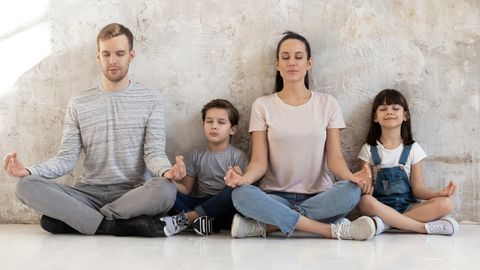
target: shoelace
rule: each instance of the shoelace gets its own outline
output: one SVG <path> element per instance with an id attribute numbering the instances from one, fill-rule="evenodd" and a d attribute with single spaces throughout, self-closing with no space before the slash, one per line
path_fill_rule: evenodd
<path id="1" fill-rule="evenodd" d="M 350 229 L 349 229 L 351 224 L 349 223 L 344 223 L 336 225 L 335 232 L 338 240 L 348 240 L 352 239 L 352 237 L 350 233 Z"/>
<path id="2" fill-rule="evenodd" d="M 173 217 L 173 225 L 176 231 L 177 230 L 180 228 L 186 227 L 188 225 L 188 221 L 183 217 L 184 213 L 181 213 L 181 214 L 174 216 Z"/>
<path id="3" fill-rule="evenodd" d="M 446 232 L 447 230 L 444 223 L 442 222 L 438 222 L 438 221 L 432 224 L 429 224 L 429 231 L 435 233 L 442 232 Z"/>
<path id="4" fill-rule="evenodd" d="M 261 235 L 263 237 L 267 236 L 265 235 L 264 224 L 256 220 L 252 222 L 254 222 L 254 226 L 251 227 L 253 227 L 252 232 L 253 234 L 250 235 L 256 235 L 254 236 Z"/>

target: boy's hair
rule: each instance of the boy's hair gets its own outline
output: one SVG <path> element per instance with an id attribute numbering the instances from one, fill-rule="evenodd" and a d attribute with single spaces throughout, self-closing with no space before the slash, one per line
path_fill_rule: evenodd
<path id="1" fill-rule="evenodd" d="M 126 27 L 121 24 L 117 23 L 112 23 L 103 27 L 100 31 L 97 36 L 97 50 L 99 50 L 99 42 L 108 39 L 119 36 L 124 35 L 127 37 L 129 44 L 129 50 L 130 52 L 133 48 L 133 35 L 131 31 Z"/>
<path id="2" fill-rule="evenodd" d="M 404 145 L 410 145 L 414 143 L 413 137 L 411 129 L 411 119 L 408 104 L 405 98 L 399 91 L 392 89 L 384 89 L 376 95 L 374 99 L 371 111 L 370 124 L 370 128 L 367 137 L 367 143 L 370 145 L 377 145 L 377 141 L 381 135 L 381 127 L 379 123 L 374 121 L 376 112 L 379 106 L 384 105 L 398 104 L 402 106 L 406 114 L 406 121 L 403 121 L 401 127 L 401 137 Z"/>
<path id="3" fill-rule="evenodd" d="M 223 99 L 215 99 L 204 105 L 201 112 L 202 114 L 202 118 L 203 122 L 205 121 L 206 113 L 209 109 L 214 108 L 224 109 L 228 111 L 229 120 L 232 126 L 234 126 L 238 125 L 239 118 L 239 114 L 238 110 L 234 107 L 232 103 L 227 100 Z"/>

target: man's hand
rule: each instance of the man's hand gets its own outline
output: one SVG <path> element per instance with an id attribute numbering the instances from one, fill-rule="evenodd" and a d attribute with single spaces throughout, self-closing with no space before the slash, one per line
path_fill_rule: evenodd
<path id="1" fill-rule="evenodd" d="M 7 154 L 4 158 L 4 169 L 9 176 L 17 177 L 21 178 L 25 176 L 29 175 L 29 173 L 25 168 L 22 163 L 17 159 L 17 155 L 16 152 L 14 152 Z"/>
<path id="2" fill-rule="evenodd" d="M 184 177 L 186 176 L 186 167 L 183 160 L 183 156 L 176 156 L 176 162 L 169 170 L 164 173 L 164 177 L 170 180 L 180 180 Z"/>

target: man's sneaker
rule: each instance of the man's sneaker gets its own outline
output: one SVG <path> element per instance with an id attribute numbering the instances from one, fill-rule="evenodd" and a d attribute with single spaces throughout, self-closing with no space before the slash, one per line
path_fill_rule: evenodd
<path id="1" fill-rule="evenodd" d="M 197 234 L 202 236 L 206 236 L 212 234 L 213 232 L 212 226 L 213 222 L 213 218 L 211 218 L 207 216 L 201 216 L 194 220 L 193 224 L 192 222 L 192 227 Z"/>
<path id="2" fill-rule="evenodd" d="M 452 218 L 447 216 L 440 219 L 429 222 L 425 224 L 425 227 L 428 234 L 445 235 L 453 235 L 459 231 L 459 227 L 457 222 Z"/>
<path id="3" fill-rule="evenodd" d="M 231 236 L 235 238 L 256 237 L 263 236 L 261 237 L 266 237 L 266 224 L 255 220 L 244 217 L 236 213 L 232 222 L 231 232 Z"/>
<path id="4" fill-rule="evenodd" d="M 165 227 L 165 223 L 156 216 L 154 217 L 144 215 L 129 219 L 107 220 L 103 220 L 96 234 L 109 234 L 119 236 L 133 236 L 156 237 L 161 237 L 165 236 L 163 228 Z"/>
<path id="5" fill-rule="evenodd" d="M 163 227 L 164 232 L 167 237 L 179 233 L 183 231 L 188 227 L 189 223 L 188 219 L 185 213 L 181 213 L 173 216 L 168 216 L 162 217 L 159 219 L 165 223 L 164 229 Z"/>
<path id="6" fill-rule="evenodd" d="M 79 234 L 79 232 L 73 228 L 61 221 L 50 217 L 48 216 L 42 215 L 41 219 L 40 220 L 40 225 L 44 230 L 53 234 Z"/>
<path id="7" fill-rule="evenodd" d="M 363 216 L 350 223 L 336 224 L 331 224 L 331 228 L 332 238 L 336 238 L 340 240 L 366 240 L 370 239 L 374 236 L 375 232 L 375 226 L 374 222 L 371 217 Z"/>
<path id="8" fill-rule="evenodd" d="M 378 235 L 384 232 L 385 231 L 390 229 L 390 225 L 384 223 L 382 219 L 380 217 L 376 216 L 372 217 L 375 223 L 376 227 L 375 235 Z"/>

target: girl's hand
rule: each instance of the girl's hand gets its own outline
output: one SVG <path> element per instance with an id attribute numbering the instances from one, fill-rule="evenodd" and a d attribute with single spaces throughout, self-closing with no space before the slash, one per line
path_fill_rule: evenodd
<path id="1" fill-rule="evenodd" d="M 167 179 L 170 180 L 179 180 L 184 179 L 182 178 L 186 176 L 186 167 L 183 161 L 183 156 L 176 156 L 176 162 L 169 170 L 165 172 L 163 176 Z"/>
<path id="2" fill-rule="evenodd" d="M 455 193 L 456 189 L 456 185 L 455 182 L 451 181 L 450 181 L 448 185 L 441 190 L 437 192 L 437 197 L 447 197 L 451 196 Z"/>
<path id="3" fill-rule="evenodd" d="M 353 178 L 349 180 L 351 181 L 362 187 L 362 192 L 365 185 L 371 186 L 372 174 L 370 169 L 368 165 L 366 164 L 364 164 L 363 169 L 353 174 Z"/>
<path id="4" fill-rule="evenodd" d="M 230 165 L 229 168 L 225 177 L 224 176 L 224 180 L 227 186 L 234 188 L 242 185 L 247 184 L 247 181 L 243 178 L 241 170 L 238 166 L 235 166 L 233 169 Z"/>

